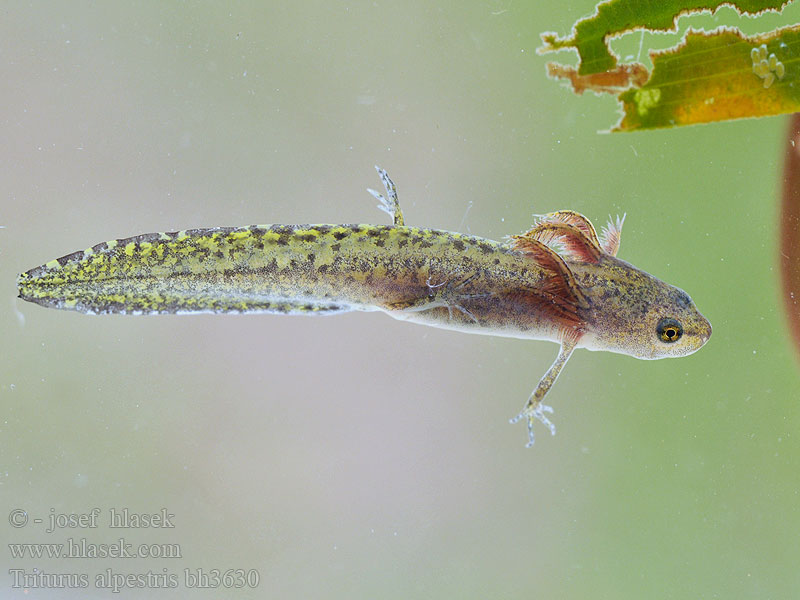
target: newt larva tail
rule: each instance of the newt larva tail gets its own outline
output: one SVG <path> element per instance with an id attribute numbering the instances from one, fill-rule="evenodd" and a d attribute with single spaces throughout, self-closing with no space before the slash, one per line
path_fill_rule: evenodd
<path id="1" fill-rule="evenodd" d="M 414 306 L 430 297 L 430 280 L 445 281 L 464 270 L 475 272 L 488 254 L 501 254 L 507 270 L 518 267 L 520 256 L 496 242 L 448 232 L 393 225 L 275 225 L 232 228 L 214 228 L 147 234 L 107 242 L 62 257 L 18 276 L 19 298 L 45 306 L 94 314 L 227 313 L 267 312 L 287 314 L 328 314 L 353 310 L 393 310 Z M 533 268 L 526 277 L 534 286 L 542 274 Z"/>
<path id="2" fill-rule="evenodd" d="M 400 284 L 412 284 L 407 274 L 418 261 L 406 261 L 405 267 L 390 258 L 387 245 L 429 243 L 433 233 L 401 227 L 362 225 L 274 225 L 187 230 L 179 232 L 146 234 L 99 244 L 84 251 L 78 251 L 21 274 L 18 283 L 20 298 L 48 307 L 70 309 L 88 313 L 156 314 L 163 313 L 233 312 L 258 312 L 324 314 L 354 310 L 374 310 L 385 304 L 408 299 L 408 289 L 398 297 Z"/>

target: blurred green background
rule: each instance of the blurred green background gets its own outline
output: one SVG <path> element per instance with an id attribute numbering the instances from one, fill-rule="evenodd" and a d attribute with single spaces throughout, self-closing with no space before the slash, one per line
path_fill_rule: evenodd
<path id="1" fill-rule="evenodd" d="M 544 58 L 536 56 L 540 31 L 567 32 L 575 20 L 593 11 L 593 2 L 431 2 L 61 3 L 7 3 L 0 26 L 0 61 L 3 73 L 0 228 L 0 508 L 0 597 L 19 597 L 8 569 L 89 574 L 88 590 L 30 590 L 28 598 L 111 597 L 93 586 L 96 573 L 174 573 L 181 583 L 177 590 L 128 589 L 126 597 L 337 598 L 791 598 L 800 591 L 800 474 L 800 371 L 786 334 L 776 266 L 777 196 L 786 119 L 776 118 L 630 135 L 597 135 L 616 120 L 613 98 L 576 97 L 544 76 Z M 398 322 L 378 313 L 319 318 L 263 316 L 97 317 L 44 309 L 15 299 L 17 273 L 104 240 L 152 231 L 259 223 L 387 222 L 364 188 L 379 187 L 375 162 L 394 177 L 408 224 L 464 231 L 494 239 L 527 230 L 536 212 L 576 209 L 601 224 L 609 214 L 628 213 L 620 257 L 689 292 L 715 329 L 708 346 L 688 358 L 648 362 L 606 353 L 577 352 L 550 394 L 558 436 L 539 426 L 536 447 L 525 450 L 525 427 L 508 425 L 558 351 L 554 344 L 460 334 Z M 121 536 L 131 543 L 178 543 L 182 559 L 12 559 L 6 543 L 113 542 Z M 257 569 L 258 589 L 186 591 L 183 569 Z M 174 513 L 175 529 L 121 531 L 106 527 L 108 509 Z M 86 513 L 96 506 L 104 511 L 99 528 L 44 531 L 50 513 Z M 45 523 L 12 528 L 6 515 L 19 507 Z M 697 23 L 740 22 L 725 12 Z"/>

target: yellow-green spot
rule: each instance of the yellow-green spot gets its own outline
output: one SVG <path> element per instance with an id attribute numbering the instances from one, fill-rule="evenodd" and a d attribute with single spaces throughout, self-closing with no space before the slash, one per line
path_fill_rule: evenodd
<path id="1" fill-rule="evenodd" d="M 141 242 L 140 245 L 140 249 L 141 255 L 143 259 L 149 257 L 153 252 L 153 244 L 149 242 Z"/>
<path id="2" fill-rule="evenodd" d="M 648 111 L 656 106 L 661 98 L 661 91 L 658 87 L 651 89 L 640 89 L 635 92 L 634 100 L 635 100 L 637 107 L 637 112 L 642 116 L 646 115 Z"/>

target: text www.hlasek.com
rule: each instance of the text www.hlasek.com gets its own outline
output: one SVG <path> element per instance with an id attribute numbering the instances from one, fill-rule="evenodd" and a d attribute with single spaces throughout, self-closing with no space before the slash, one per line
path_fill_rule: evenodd
<path id="1" fill-rule="evenodd" d="M 75 539 L 69 538 L 66 543 L 8 543 L 11 558 L 158 558 L 182 558 L 180 544 L 140 544 L 135 546 L 120 537 L 116 543 L 104 544 L 88 542 L 86 538 Z"/>

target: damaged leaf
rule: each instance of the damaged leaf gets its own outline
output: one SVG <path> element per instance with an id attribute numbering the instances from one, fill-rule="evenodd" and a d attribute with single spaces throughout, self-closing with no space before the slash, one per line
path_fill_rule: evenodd
<path id="1" fill-rule="evenodd" d="M 541 34 L 544 45 L 537 51 L 542 54 L 566 48 L 575 48 L 580 56 L 578 74 L 582 76 L 611 71 L 617 66 L 617 59 L 607 46 L 608 38 L 643 29 L 652 32 L 677 32 L 676 24 L 679 17 L 702 11 L 714 11 L 723 5 L 733 7 L 741 14 L 756 15 L 769 10 L 777 11 L 783 8 L 790 0 L 709 0 L 705 1 L 677 0 L 608 0 L 597 5 L 595 13 L 576 22 L 569 37 L 559 39 L 556 33 L 548 32 Z"/>
<path id="2" fill-rule="evenodd" d="M 650 78 L 644 85 L 620 93 L 619 100 L 623 103 L 624 115 L 613 131 L 625 131 L 686 125 L 742 118 L 767 116 L 800 111 L 800 69 L 797 62 L 800 57 L 800 25 L 755 38 L 747 38 L 737 30 L 719 30 L 712 33 L 688 32 L 683 44 L 677 48 L 652 55 L 654 67 Z"/>
<path id="3" fill-rule="evenodd" d="M 734 2 L 695 2 L 677 0 L 657 2 L 644 0 L 611 0 L 598 5 L 594 15 L 575 24 L 571 36 L 562 39 L 551 33 L 543 34 L 544 45 L 538 52 L 544 53 L 570 47 L 577 49 L 580 59 L 578 68 L 554 63 L 546 65 L 549 77 L 568 80 L 576 94 L 587 90 L 618 95 L 624 112 L 622 119 L 612 130 L 621 131 L 678 126 L 741 118 L 773 115 L 800 111 L 800 36 L 800 23 L 757 36 L 747 37 L 736 29 L 723 27 L 710 32 L 689 31 L 675 48 L 649 53 L 653 63 L 652 74 L 642 63 L 621 64 L 607 46 L 608 38 L 639 29 L 654 31 L 675 31 L 678 16 L 704 10 L 712 11 L 724 4 L 734 7 L 742 13 L 753 14 L 782 8 L 787 2 L 776 0 L 738 0 Z"/>

